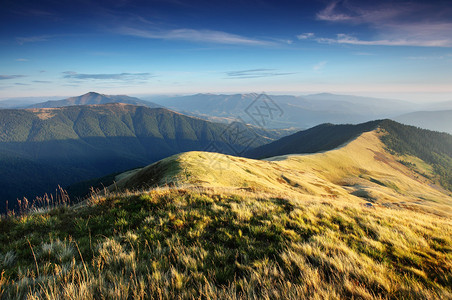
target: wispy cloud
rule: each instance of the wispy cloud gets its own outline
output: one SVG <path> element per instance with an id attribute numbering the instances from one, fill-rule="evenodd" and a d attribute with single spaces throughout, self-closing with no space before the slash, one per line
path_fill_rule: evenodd
<path id="1" fill-rule="evenodd" d="M 290 75 L 295 73 L 280 72 L 276 72 L 278 71 L 274 69 L 267 69 L 261 68 L 263 69 L 254 69 L 246 70 L 232 71 L 226 72 L 226 74 L 229 78 L 238 79 L 255 78 L 270 77 L 277 76 Z"/>
<path id="2" fill-rule="evenodd" d="M 29 59 L 23 58 L 18 58 L 14 61 L 22 62 L 26 62 L 30 60 Z"/>
<path id="3" fill-rule="evenodd" d="M 342 34 L 337 34 L 336 38 L 317 38 L 316 41 L 320 43 L 337 44 L 363 45 L 372 46 L 410 46 L 433 47 L 452 47 L 452 41 L 444 40 L 426 40 L 416 39 L 418 40 L 404 38 L 384 39 L 369 40 L 365 40 L 359 39 L 351 35 L 340 33 Z"/>
<path id="4" fill-rule="evenodd" d="M 371 56 L 375 55 L 374 53 L 366 52 L 353 52 L 353 55 L 362 56 Z"/>
<path id="5" fill-rule="evenodd" d="M 317 41 L 323 43 L 336 43 L 341 44 L 364 45 L 405 46 L 438 47 L 452 47 L 452 20 L 450 16 L 452 15 L 452 7 L 446 3 L 442 5 L 423 3 L 404 2 L 396 3 L 392 1 L 388 1 L 368 2 L 373 4 L 366 4 L 352 0 L 347 1 L 333 1 L 316 15 L 318 20 L 324 21 L 367 25 L 376 31 L 374 37 L 369 39 L 363 39 L 344 33 L 338 34 L 336 38 L 318 38 Z"/>
<path id="6" fill-rule="evenodd" d="M 123 81 L 138 80 L 142 80 L 154 77 L 151 73 L 125 73 L 103 74 L 87 74 L 79 73 L 71 71 L 63 72 L 64 76 L 62 77 L 69 79 L 88 80 L 86 79 L 103 80 L 116 80 Z"/>
<path id="7" fill-rule="evenodd" d="M 325 67 L 327 63 L 327 61 L 322 61 L 313 66 L 313 70 L 316 72 L 321 72 Z"/>
<path id="8" fill-rule="evenodd" d="M 153 39 L 176 40 L 222 44 L 238 45 L 261 46 L 273 45 L 275 43 L 273 42 L 255 39 L 220 31 L 208 30 L 180 29 L 156 31 L 152 31 L 127 27 L 122 27 L 117 30 L 117 33 L 124 35 Z"/>
<path id="9" fill-rule="evenodd" d="M 25 44 L 26 43 L 42 42 L 47 41 L 53 37 L 49 35 L 40 35 L 38 36 L 19 37 L 16 37 L 16 41 L 21 45 Z"/>
<path id="10" fill-rule="evenodd" d="M 37 9 L 30 9 L 26 11 L 25 10 L 24 14 L 27 15 L 39 17 L 51 17 L 55 16 L 55 13 L 48 11 Z"/>
<path id="11" fill-rule="evenodd" d="M 450 59 L 452 58 L 452 54 L 447 54 L 445 55 L 439 55 L 421 56 L 411 56 L 405 57 L 405 59 L 414 60 L 437 60 Z"/>
<path id="12" fill-rule="evenodd" d="M 329 4 L 328 4 L 326 8 L 325 8 L 316 15 L 318 20 L 333 21 L 349 21 L 354 19 L 350 16 L 346 14 L 338 12 L 336 10 L 337 5 L 339 1 L 335 1 Z"/>
<path id="13" fill-rule="evenodd" d="M 305 33 L 297 35 L 297 37 L 299 40 L 303 40 L 308 39 L 314 37 L 315 34 L 311 32 L 309 33 Z"/>
<path id="14" fill-rule="evenodd" d="M 334 22 L 353 23 L 360 24 L 364 23 L 380 25 L 388 21 L 407 22 L 420 21 L 420 15 L 415 15 L 415 19 L 411 17 L 418 11 L 422 9 L 425 13 L 425 7 L 418 4 L 405 2 L 394 3 L 394 2 L 383 0 L 376 2 L 369 2 L 370 5 L 357 0 L 340 1 L 336 0 L 327 5 L 324 9 L 319 12 L 316 16 L 318 20 Z"/>
<path id="15" fill-rule="evenodd" d="M 52 81 L 48 81 L 36 80 L 31 81 L 34 83 L 52 83 Z"/>
<path id="16" fill-rule="evenodd" d="M 0 75 L 0 80 L 14 79 L 17 78 L 25 77 L 25 75 Z"/>
<path id="17" fill-rule="evenodd" d="M 15 14 L 35 18 L 33 17 L 42 18 L 57 18 L 57 13 L 46 10 L 40 9 L 34 9 L 32 8 L 28 9 L 24 7 L 20 7 L 13 10 L 11 12 Z"/>

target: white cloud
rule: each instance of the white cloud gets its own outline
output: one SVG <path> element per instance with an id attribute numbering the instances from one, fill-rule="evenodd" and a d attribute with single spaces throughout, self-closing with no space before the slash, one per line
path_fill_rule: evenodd
<path id="1" fill-rule="evenodd" d="M 441 55 L 423 56 L 411 56 L 405 57 L 405 59 L 414 60 L 440 60 L 452 58 L 452 56 L 451 54 L 447 54 L 445 55 Z"/>
<path id="2" fill-rule="evenodd" d="M 317 19 L 324 21 L 367 25 L 376 31 L 372 38 L 364 40 L 347 34 L 338 34 L 336 39 L 328 38 L 318 38 L 317 42 L 361 45 L 407 46 L 436 47 L 452 47 L 452 21 L 450 17 L 452 14 L 452 7 L 445 5 L 442 6 L 428 3 L 398 3 L 382 1 L 376 2 L 369 6 L 364 5 L 360 2 L 351 0 L 347 1 L 336 1 L 332 2 L 324 9 L 317 14 Z"/>
<path id="3" fill-rule="evenodd" d="M 308 39 L 314 37 L 315 34 L 310 32 L 311 33 L 305 33 L 298 35 L 297 34 L 297 38 L 300 40 L 303 40 Z"/>
<path id="4" fill-rule="evenodd" d="M 316 41 L 320 43 L 339 44 L 361 45 L 372 46 L 409 46 L 432 47 L 452 47 L 452 40 L 444 40 L 446 39 L 439 40 L 435 40 L 431 39 L 425 40 L 417 39 L 417 40 L 406 38 L 383 39 L 369 40 L 362 40 L 355 37 L 351 35 L 342 33 L 338 34 L 336 38 L 317 38 Z"/>
<path id="5" fill-rule="evenodd" d="M 349 21 L 353 19 L 351 16 L 341 13 L 336 12 L 335 10 L 338 3 L 338 1 L 335 1 L 331 3 L 324 9 L 317 14 L 317 19 L 327 21 Z"/>
<path id="6" fill-rule="evenodd" d="M 124 73 L 102 74 L 83 74 L 71 71 L 67 71 L 62 73 L 66 75 L 63 76 L 63 78 L 72 79 L 84 80 L 88 79 L 103 80 L 119 80 L 124 81 L 142 79 L 147 79 L 153 76 L 149 73 Z"/>
<path id="7" fill-rule="evenodd" d="M 23 62 L 30 61 L 28 59 L 24 58 L 18 58 L 15 60 L 19 62 Z"/>
<path id="8" fill-rule="evenodd" d="M 238 79 L 257 78 L 270 77 L 295 74 L 294 73 L 280 72 L 274 69 L 251 69 L 249 70 L 243 70 L 226 72 L 229 78 Z"/>
<path id="9" fill-rule="evenodd" d="M 272 45 L 272 42 L 254 39 L 241 36 L 220 31 L 187 29 L 179 29 L 159 31 L 151 31 L 127 27 L 123 27 L 116 31 L 120 34 L 144 38 L 155 39 L 178 40 L 213 43 L 258 46 Z"/>

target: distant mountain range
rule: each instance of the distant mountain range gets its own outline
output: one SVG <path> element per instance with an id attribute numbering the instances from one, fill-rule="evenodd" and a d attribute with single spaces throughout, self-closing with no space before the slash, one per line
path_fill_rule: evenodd
<path id="1" fill-rule="evenodd" d="M 349 123 L 356 124 L 377 119 L 390 118 L 407 124 L 419 126 L 426 129 L 451 132 L 447 122 L 443 122 L 448 116 L 443 110 L 452 110 L 452 101 L 448 101 L 428 103 L 412 103 L 406 101 L 325 93 L 304 96 L 278 95 L 268 95 L 267 99 L 278 111 L 278 115 L 272 117 L 264 128 L 293 128 L 304 129 L 325 123 L 342 124 Z M 182 113 L 214 122 L 229 123 L 239 121 L 263 127 L 258 123 L 257 125 L 250 112 L 260 103 L 255 101 L 260 95 L 252 93 L 227 95 L 215 94 L 198 94 L 187 96 L 164 97 L 154 96 L 150 101 L 124 95 L 107 95 L 91 92 L 83 95 L 59 100 L 51 100 L 37 103 L 41 98 L 13 98 L 0 101 L 0 108 L 52 108 L 79 105 L 88 105 L 114 103 L 123 103 L 151 107 L 166 107 Z M 436 114 L 438 118 L 432 116 Z"/>
<path id="2" fill-rule="evenodd" d="M 0 109 L 7 109 L 24 108 L 31 105 L 44 101 L 49 100 L 48 98 L 40 97 L 22 97 L 20 98 L 12 98 L 0 100 Z M 58 97 L 58 98 L 54 99 L 62 99 Z"/>
<path id="3" fill-rule="evenodd" d="M 405 114 L 401 115 L 392 119 L 396 121 L 404 124 L 411 125 L 427 129 L 436 131 L 445 132 L 452 134 L 452 110 L 443 110 L 439 111 L 422 111 Z"/>
<path id="4" fill-rule="evenodd" d="M 71 97 L 66 99 L 60 100 L 54 100 L 33 104 L 26 107 L 29 108 L 53 108 L 69 106 L 80 105 L 91 105 L 113 103 L 120 103 L 151 107 L 151 108 L 162 107 L 154 103 L 125 95 L 107 95 L 101 94 L 94 92 L 90 92 L 83 95 L 75 97 Z"/>
<path id="5" fill-rule="evenodd" d="M 324 93 L 315 95 L 301 96 L 279 95 L 268 95 L 267 102 L 276 107 L 281 113 L 270 121 L 267 127 L 280 128 L 294 127 L 301 128 L 307 128 L 324 123 L 333 123 L 337 124 L 350 123 L 359 123 L 372 120 L 390 117 L 413 111 L 413 104 L 405 101 L 341 95 Z M 250 109 L 260 103 L 255 101 L 261 95 L 255 94 L 217 95 L 213 94 L 196 94 L 196 95 L 158 99 L 153 100 L 159 104 L 183 113 L 194 115 L 208 119 L 223 120 L 227 121 L 234 118 L 241 118 L 247 122 L 254 123 L 249 114 Z"/>
<path id="6" fill-rule="evenodd" d="M 11 207 L 16 199 L 24 196 L 29 198 L 53 191 L 57 185 L 65 186 L 77 182 L 145 165 L 176 153 L 193 150 L 201 150 L 237 154 L 249 148 L 259 146 L 289 133 L 283 130 L 268 131 L 247 127 L 239 122 L 231 125 L 213 123 L 197 118 L 190 117 L 162 108 L 156 108 L 116 103 L 100 105 L 82 105 L 57 108 L 42 108 L 7 110 L 0 110 L 0 189 L 1 209 L 4 209 L 4 203 L 8 199 Z M 86 104 L 89 97 L 77 97 Z M 88 95 L 100 100 L 98 96 Z"/>

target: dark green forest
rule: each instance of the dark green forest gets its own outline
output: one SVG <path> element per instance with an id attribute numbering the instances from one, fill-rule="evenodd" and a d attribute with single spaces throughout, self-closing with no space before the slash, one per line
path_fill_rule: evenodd
<path id="1" fill-rule="evenodd" d="M 452 192 L 452 135 L 423 129 L 417 127 L 405 125 L 389 120 L 385 120 L 380 123 L 380 127 L 390 133 L 380 138 L 390 151 L 402 155 L 406 154 L 415 156 L 423 160 L 432 166 L 440 184 Z"/>
<path id="2" fill-rule="evenodd" d="M 250 150 L 245 153 L 245 156 L 251 158 L 264 158 L 289 154 L 312 153 L 331 150 L 349 141 L 364 132 L 373 130 L 377 127 L 380 121 L 372 121 L 355 125 L 348 124 L 342 125 L 336 125 L 328 123 L 319 125 L 309 129 L 284 137 L 279 140 L 273 142 Z"/>

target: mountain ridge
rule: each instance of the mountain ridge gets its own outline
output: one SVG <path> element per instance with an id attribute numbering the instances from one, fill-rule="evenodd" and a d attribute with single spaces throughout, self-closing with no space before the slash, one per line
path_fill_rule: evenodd
<path id="1" fill-rule="evenodd" d="M 153 108 L 161 107 L 160 105 L 147 101 L 125 95 L 107 95 L 94 92 L 88 92 L 88 93 L 78 96 L 68 98 L 60 100 L 51 100 L 44 102 L 33 104 L 26 107 L 27 108 L 53 108 L 69 106 L 80 105 L 93 105 L 97 104 L 118 103 L 123 103 L 128 104 L 145 106 Z"/>
<path id="2" fill-rule="evenodd" d="M 222 118 L 226 120 L 232 118 L 241 118 L 247 122 L 253 121 L 248 113 L 262 96 L 274 106 L 275 105 L 283 114 L 283 118 L 273 118 L 269 125 L 273 128 L 289 127 L 308 128 L 327 122 L 338 124 L 351 123 L 355 124 L 377 119 L 392 117 L 414 110 L 417 105 L 406 101 L 377 98 L 331 94 L 325 93 L 302 96 L 282 95 L 272 95 L 250 93 L 246 94 L 199 94 L 158 99 L 153 99 L 159 104 L 187 114 L 198 115 L 204 118 Z"/>

